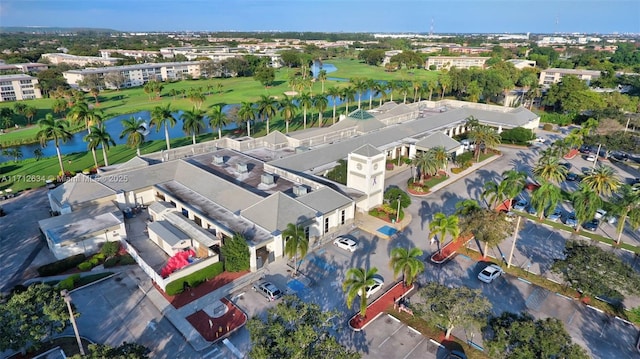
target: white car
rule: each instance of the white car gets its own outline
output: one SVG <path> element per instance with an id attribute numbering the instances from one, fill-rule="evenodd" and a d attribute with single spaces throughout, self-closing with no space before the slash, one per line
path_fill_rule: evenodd
<path id="1" fill-rule="evenodd" d="M 378 277 L 374 277 L 373 280 L 374 280 L 374 284 L 370 287 L 366 287 L 365 294 L 366 298 L 368 298 L 380 290 L 381 290 L 384 284 L 383 279 L 382 279 Z"/>
<path id="2" fill-rule="evenodd" d="M 481 281 L 485 283 L 490 283 L 497 278 L 503 273 L 503 271 L 499 266 L 495 264 L 491 264 L 485 268 L 479 273 L 478 278 Z"/>
<path id="3" fill-rule="evenodd" d="M 602 209 L 597 209 L 594 216 L 595 219 L 601 219 L 605 217 L 607 213 L 608 212 Z"/>
<path id="4" fill-rule="evenodd" d="M 595 162 L 596 160 L 596 156 L 593 154 L 589 154 L 586 158 L 587 161 L 591 162 Z"/>
<path id="5" fill-rule="evenodd" d="M 333 241 L 334 245 L 340 248 L 348 251 L 353 252 L 357 249 L 357 242 L 349 238 L 340 236 Z"/>

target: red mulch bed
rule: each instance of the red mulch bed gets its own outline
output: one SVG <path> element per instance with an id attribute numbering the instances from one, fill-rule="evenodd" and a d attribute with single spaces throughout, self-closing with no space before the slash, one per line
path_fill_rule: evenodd
<path id="1" fill-rule="evenodd" d="M 249 271 L 244 271 L 242 272 L 224 272 L 194 288 L 189 289 L 185 292 L 173 296 L 167 295 L 154 281 L 154 285 L 163 296 L 176 308 L 180 308 L 229 283 L 249 273 Z"/>
<path id="2" fill-rule="evenodd" d="M 228 311 L 223 316 L 216 318 L 211 317 L 202 310 L 196 312 L 186 318 L 189 322 L 206 340 L 211 342 L 223 339 L 242 326 L 247 322 L 247 315 L 231 302 L 224 297 L 220 300 L 228 307 Z"/>
<path id="3" fill-rule="evenodd" d="M 531 182 L 527 183 L 526 184 L 524 188 L 529 191 L 533 191 L 537 190 L 540 186 L 541 185 L 534 183 L 529 183 Z"/>
<path id="4" fill-rule="evenodd" d="M 512 204 L 512 200 L 511 199 L 507 199 L 496 207 L 495 210 L 497 212 L 508 212 L 510 209 Z"/>
<path id="5" fill-rule="evenodd" d="M 567 154 L 563 156 L 563 158 L 569 160 L 574 158 L 579 154 L 579 150 L 577 149 L 571 149 Z"/>
<path id="6" fill-rule="evenodd" d="M 466 244 L 470 240 L 474 238 L 472 234 L 469 234 L 465 236 L 460 236 L 445 245 L 438 251 L 434 253 L 431 257 L 432 262 L 440 263 L 442 262 L 451 256 Z"/>
<path id="7" fill-rule="evenodd" d="M 403 281 L 400 281 L 376 300 L 367 306 L 366 315 L 363 319 L 358 312 L 348 321 L 351 328 L 357 331 L 361 330 L 365 327 L 394 304 L 395 301 L 403 297 L 415 287 L 413 285 L 410 287 L 405 287 Z"/>

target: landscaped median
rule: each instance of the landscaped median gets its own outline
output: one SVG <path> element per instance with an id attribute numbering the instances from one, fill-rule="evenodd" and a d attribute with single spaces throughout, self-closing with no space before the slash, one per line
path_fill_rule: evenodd
<path id="1" fill-rule="evenodd" d="M 367 314 L 364 318 L 357 312 L 349 321 L 350 328 L 355 331 L 360 331 L 391 307 L 394 303 L 403 298 L 407 295 L 414 289 L 414 285 L 407 287 L 405 286 L 403 281 L 400 281 L 371 303 L 367 305 Z"/>

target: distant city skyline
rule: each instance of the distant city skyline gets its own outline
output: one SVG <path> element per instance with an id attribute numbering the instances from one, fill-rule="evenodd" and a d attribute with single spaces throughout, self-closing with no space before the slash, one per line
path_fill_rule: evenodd
<path id="1" fill-rule="evenodd" d="M 449 0 L 445 1 L 419 0 L 323 0 L 134 0 L 1 0 L 0 5 L 0 26 L 29 26 L 106 28 L 129 32 L 162 31 L 283 31 L 429 33 L 433 26 L 433 33 L 603 33 L 640 33 L 640 1 L 616 0 L 510 0 Z"/>

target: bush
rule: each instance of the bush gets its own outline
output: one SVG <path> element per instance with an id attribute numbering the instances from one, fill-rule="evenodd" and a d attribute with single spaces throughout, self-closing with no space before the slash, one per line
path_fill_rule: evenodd
<path id="1" fill-rule="evenodd" d="M 86 260 L 86 256 L 83 254 L 79 254 L 64 259 L 41 266 L 37 270 L 41 277 L 57 275 L 74 268 Z"/>
<path id="2" fill-rule="evenodd" d="M 545 123 L 543 126 L 543 130 L 548 131 L 552 131 L 553 129 L 553 125 L 549 123 Z"/>
<path id="3" fill-rule="evenodd" d="M 224 259 L 224 265 L 227 271 L 232 272 L 239 272 L 247 270 L 250 268 L 250 252 L 245 238 L 242 234 L 236 233 L 233 237 L 225 239 L 224 244 L 221 248 L 221 254 Z"/>
<path id="4" fill-rule="evenodd" d="M 119 261 L 120 261 L 120 257 L 112 257 L 107 259 L 106 259 L 103 265 L 104 265 L 104 268 L 110 268 L 115 266 L 118 265 Z"/>
<path id="5" fill-rule="evenodd" d="M 543 113 L 541 116 L 541 122 L 546 123 L 555 124 L 561 126 L 566 126 L 570 124 L 574 123 L 574 115 L 569 114 L 549 113 Z"/>
<path id="6" fill-rule="evenodd" d="M 500 134 L 502 143 L 508 143 L 513 144 L 526 145 L 528 141 L 532 140 L 535 136 L 532 130 L 521 127 L 515 127 L 517 128 L 509 129 L 505 130 Z"/>
<path id="7" fill-rule="evenodd" d="M 136 262 L 134 258 L 131 255 L 127 254 L 126 254 L 121 256 L 119 261 L 119 265 L 129 265 L 136 264 Z"/>
<path id="8" fill-rule="evenodd" d="M 165 290 L 168 295 L 175 295 L 184 291 L 185 285 L 184 283 L 187 283 L 189 287 L 195 287 L 207 280 L 215 277 L 224 271 L 224 266 L 223 262 L 217 262 L 198 271 L 188 275 L 184 277 L 168 283 Z"/>
<path id="9" fill-rule="evenodd" d="M 100 260 L 97 258 L 94 257 L 92 258 L 87 262 L 91 263 L 91 265 L 95 267 L 96 266 L 100 264 Z"/>
<path id="10" fill-rule="evenodd" d="M 118 251 L 120 246 L 120 242 L 105 242 L 102 246 L 100 252 L 102 254 L 106 257 L 113 257 Z"/>
<path id="11" fill-rule="evenodd" d="M 87 271 L 94 267 L 93 266 L 91 262 L 86 261 L 81 263 L 76 267 L 82 271 Z"/>
<path id="12" fill-rule="evenodd" d="M 75 288 L 75 284 L 80 280 L 81 276 L 78 274 L 74 274 L 62 280 L 57 284 L 57 288 L 61 290 L 64 289 L 71 290 Z"/>
<path id="13" fill-rule="evenodd" d="M 105 259 L 105 255 L 101 253 L 97 253 L 99 254 L 95 254 L 92 258 L 95 258 L 99 260 L 99 261 L 103 261 Z"/>

